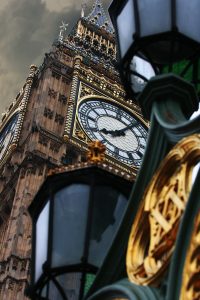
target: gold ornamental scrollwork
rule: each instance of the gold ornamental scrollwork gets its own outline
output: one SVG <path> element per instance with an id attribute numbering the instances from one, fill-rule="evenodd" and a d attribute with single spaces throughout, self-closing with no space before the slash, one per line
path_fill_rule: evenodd
<path id="1" fill-rule="evenodd" d="M 93 162 L 95 163 L 104 161 L 105 157 L 105 153 L 106 149 L 105 145 L 100 142 L 100 141 L 97 140 L 89 143 L 88 144 L 88 151 L 87 155 L 88 161 Z"/>
<path id="2" fill-rule="evenodd" d="M 145 192 L 140 206 L 132 227 L 128 245 L 127 256 L 127 272 L 130 280 L 136 284 L 145 285 L 149 284 L 156 285 L 158 284 L 169 263 L 173 250 L 181 217 L 184 211 L 192 185 L 192 173 L 194 167 L 200 159 L 200 135 L 196 134 L 183 139 L 172 149 L 166 157 L 153 177 Z"/>
<path id="3" fill-rule="evenodd" d="M 182 280 L 180 300 L 196 300 L 200 299 L 200 277 L 199 279 L 200 273 L 200 220 L 200 212 L 199 210 L 195 219 L 194 226 L 194 227 L 190 242 L 187 252 L 187 254 L 183 271 Z"/>

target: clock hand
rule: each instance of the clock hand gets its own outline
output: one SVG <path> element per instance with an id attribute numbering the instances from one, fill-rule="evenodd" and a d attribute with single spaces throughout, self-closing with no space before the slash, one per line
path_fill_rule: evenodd
<path id="1" fill-rule="evenodd" d="M 119 130 L 108 130 L 105 128 L 102 129 L 98 131 L 105 133 L 103 134 L 111 134 L 112 138 L 113 137 L 125 136 L 124 128 Z"/>
<path id="2" fill-rule="evenodd" d="M 108 130 L 105 128 L 100 129 L 100 132 L 103 132 L 105 134 L 111 134 L 113 138 L 114 137 L 125 136 L 125 131 L 129 130 L 130 129 L 136 125 L 137 123 L 137 121 L 136 121 L 132 123 L 126 127 L 122 129 L 114 130 Z"/>
<path id="3" fill-rule="evenodd" d="M 114 137 L 125 136 L 125 132 L 124 131 L 120 129 L 121 130 L 114 130 L 112 133 L 113 138 Z"/>
<path id="4" fill-rule="evenodd" d="M 122 136 L 120 135 L 124 136 L 125 134 L 125 133 L 120 131 L 120 132 L 119 134 L 119 130 L 107 130 L 106 128 L 102 128 L 104 129 L 99 130 L 105 134 L 111 134 L 112 137 Z"/>
<path id="5" fill-rule="evenodd" d="M 125 136 L 125 132 L 133 127 L 137 125 L 138 122 L 136 121 L 132 123 L 131 124 L 124 128 L 119 130 L 115 130 L 117 135 L 115 136 Z"/>
<path id="6" fill-rule="evenodd" d="M 132 123 L 123 129 L 123 131 L 126 131 L 137 125 L 139 123 L 136 121 Z"/>
<path id="7" fill-rule="evenodd" d="M 112 130 L 108 130 L 105 128 L 101 129 L 99 131 L 104 133 L 105 134 L 111 134 L 112 135 L 114 131 Z"/>

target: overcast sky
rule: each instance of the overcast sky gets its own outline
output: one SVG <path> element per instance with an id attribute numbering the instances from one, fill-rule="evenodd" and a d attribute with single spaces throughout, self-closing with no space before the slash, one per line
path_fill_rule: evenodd
<path id="1" fill-rule="evenodd" d="M 39 65 L 41 62 L 45 52 L 48 52 L 54 39 L 59 35 L 59 26 L 62 20 L 69 24 L 69 30 L 73 27 L 80 16 L 82 1 L 76 0 L 0 0 L 0 114 L 5 111 L 5 110 L 13 100 L 23 85 L 28 74 L 30 65 L 33 64 Z M 90 11 L 95 0 L 85 0 L 82 2 L 87 3 L 87 13 Z M 106 11 L 112 1 L 110 0 L 101 0 Z"/>

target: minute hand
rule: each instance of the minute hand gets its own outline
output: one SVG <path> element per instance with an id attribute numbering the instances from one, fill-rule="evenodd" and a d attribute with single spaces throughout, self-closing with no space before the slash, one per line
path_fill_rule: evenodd
<path id="1" fill-rule="evenodd" d="M 136 121 L 132 123 L 126 127 L 122 129 L 118 130 L 117 129 L 117 133 L 122 134 L 120 133 L 125 133 L 125 132 L 138 124 L 138 122 Z"/>

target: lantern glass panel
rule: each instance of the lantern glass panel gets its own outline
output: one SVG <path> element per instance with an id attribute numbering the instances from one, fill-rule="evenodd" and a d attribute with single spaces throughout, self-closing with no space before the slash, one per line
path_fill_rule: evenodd
<path id="1" fill-rule="evenodd" d="M 47 298 L 48 294 L 47 296 L 47 286 L 49 285 L 45 285 L 40 293 L 43 298 Z"/>
<path id="2" fill-rule="evenodd" d="M 140 31 L 141 37 L 149 35 L 153 35 L 165 32 L 171 30 L 171 2 L 173 1 L 167 0 L 139 0 L 138 2 L 137 0 L 138 6 L 139 15 L 140 23 Z"/>
<path id="3" fill-rule="evenodd" d="M 61 267 L 65 265 L 71 265 L 81 263 L 81 259 L 83 255 L 85 239 L 85 234 L 86 228 L 88 207 L 89 195 L 90 187 L 85 184 L 72 184 L 56 193 L 54 198 L 53 235 L 52 260 L 52 267 Z"/>
<path id="4" fill-rule="evenodd" d="M 36 245 L 35 252 L 36 250 L 35 257 L 35 281 L 37 281 L 40 276 L 41 276 L 43 271 L 42 267 L 44 263 L 47 259 L 48 241 L 49 221 L 49 200 L 46 205 L 45 205 L 38 218 L 36 224 Z"/>
<path id="5" fill-rule="evenodd" d="M 120 49 L 121 54 L 122 58 L 124 56 L 131 45 L 133 41 L 133 35 L 135 32 L 135 17 L 134 13 L 133 0 L 129 0 L 124 7 L 119 15 L 118 14 L 117 21 L 118 34 Z"/>
<path id="6" fill-rule="evenodd" d="M 132 60 L 130 66 L 130 70 L 139 74 L 146 78 L 148 80 L 154 76 L 155 76 L 155 72 L 151 64 L 145 60 L 137 56 L 135 56 Z M 142 78 L 136 75 L 132 74 L 131 75 L 131 82 L 132 88 L 136 93 L 142 91 L 144 87 L 147 82 Z"/>
<path id="7" fill-rule="evenodd" d="M 177 0 L 176 2 L 177 7 L 176 12 L 177 10 L 177 25 L 180 32 L 185 35 L 199 42 L 200 42 L 200 29 L 199 31 L 200 25 L 200 19 L 199 15 L 200 9 L 200 1 L 198 0 L 194 0 L 190 1 L 186 0 Z"/>
<path id="8" fill-rule="evenodd" d="M 81 283 L 82 274 L 80 273 L 66 273 L 56 277 L 56 279 L 62 288 L 64 292 L 68 299 L 78 300 L 79 298 L 80 289 Z M 48 299 L 51 300 L 63 300 L 63 298 L 60 293 L 55 284 L 51 281 L 50 280 L 49 287 L 49 292 Z"/>
<path id="9" fill-rule="evenodd" d="M 128 200 L 121 194 L 116 190 L 110 187 L 106 186 L 96 186 L 94 192 L 94 196 L 95 202 L 93 205 L 93 212 L 90 241 L 89 252 L 89 256 L 88 260 L 90 264 L 100 267 L 104 258 L 105 254 L 110 246 L 114 237 L 116 230 L 117 229 L 126 205 Z M 105 198 L 106 200 L 106 206 L 105 203 Z"/>

